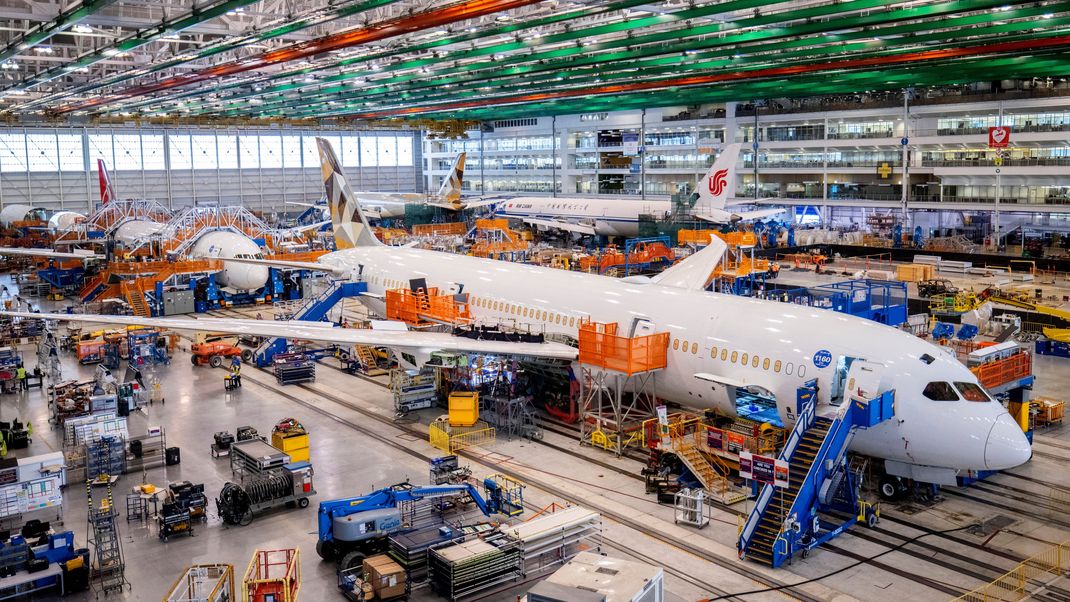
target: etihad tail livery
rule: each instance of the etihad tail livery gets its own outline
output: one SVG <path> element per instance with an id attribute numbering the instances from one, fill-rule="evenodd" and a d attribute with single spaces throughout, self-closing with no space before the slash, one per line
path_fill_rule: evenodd
<path id="1" fill-rule="evenodd" d="M 640 216 L 651 215 L 658 219 L 665 217 L 673 210 L 672 201 L 661 201 L 547 197 L 518 197 L 498 202 L 495 213 L 500 216 L 518 219 L 540 228 L 563 230 L 579 234 L 611 236 L 637 236 Z M 785 209 L 770 209 L 747 212 L 736 212 L 726 209 L 727 200 L 732 197 L 735 185 L 735 167 L 741 144 L 731 144 L 726 146 L 714 164 L 697 184 L 697 201 L 691 213 L 696 218 L 715 223 L 733 223 L 743 220 L 761 219 L 783 213 Z"/>
<path id="2" fill-rule="evenodd" d="M 618 324 L 623 331 L 669 332 L 668 366 L 658 374 L 658 397 L 688 407 L 737 414 L 737 395 L 759 396 L 771 415 L 788 427 L 795 422 L 797 390 L 813 378 L 818 382 L 818 414 L 835 413 L 864 367 L 867 379 L 879 379 L 879 391 L 895 390 L 895 418 L 855 434 L 849 449 L 884 460 L 884 470 L 891 475 L 950 485 L 965 471 L 997 470 L 1015 467 L 1031 458 L 1030 442 L 1008 412 L 981 387 L 975 375 L 942 348 L 897 329 L 833 311 L 704 291 L 711 269 L 726 248 L 717 241 L 655 278 L 640 282 L 420 249 L 384 246 L 371 235 L 369 226 L 326 140 L 319 141 L 324 176 L 340 249 L 310 263 L 239 259 L 248 263 L 317 269 L 341 279 L 359 279 L 368 286 L 362 302 L 382 315 L 386 290 L 419 286 L 467 293 L 470 310 L 477 323 L 522 322 L 552 334 L 576 338 L 582 320 Z M 10 314 L 67 321 L 104 322 L 316 340 L 333 343 L 381 345 L 404 351 L 419 363 L 439 350 L 576 359 L 576 349 L 562 344 L 483 341 L 437 333 L 333 328 L 330 324 L 232 319 L 193 320 L 55 314 Z"/>

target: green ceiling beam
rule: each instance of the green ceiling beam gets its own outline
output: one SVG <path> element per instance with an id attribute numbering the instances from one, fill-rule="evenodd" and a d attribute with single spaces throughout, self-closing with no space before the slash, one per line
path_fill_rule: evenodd
<path id="1" fill-rule="evenodd" d="M 6 61 L 16 55 L 20 51 L 36 45 L 59 33 L 63 32 L 86 18 L 115 3 L 118 0 L 84 0 L 81 4 L 65 12 L 46 22 L 43 22 L 19 35 L 0 51 L 0 62 Z"/>
<path id="2" fill-rule="evenodd" d="M 506 70 L 512 78 L 493 80 L 494 94 L 498 94 L 517 84 L 532 89 L 542 82 L 557 84 L 558 79 L 565 78 L 570 86 L 579 83 L 577 77 L 588 76 L 585 81 L 599 77 L 609 80 L 625 77 L 638 80 L 661 73 L 672 73 L 681 70 L 714 69 L 767 66 L 771 57 L 751 57 L 715 61 L 707 60 L 717 57 L 732 56 L 734 49 L 685 55 L 674 52 L 658 58 L 601 65 L 584 69 L 556 70 L 573 64 L 559 62 L 539 64 Z M 475 82 L 474 87 L 483 87 L 476 78 L 448 78 L 431 81 L 432 92 L 422 91 L 423 82 L 408 88 L 396 89 L 379 86 L 361 89 L 360 101 L 388 102 L 391 97 L 398 102 L 410 102 L 417 100 L 424 103 L 450 96 L 450 91 L 441 89 L 444 84 L 454 86 Z M 838 45 L 776 54 L 775 59 L 780 62 L 796 59 L 812 59 L 819 55 L 852 52 L 852 59 L 889 54 L 887 49 L 873 47 L 872 42 Z M 976 28 L 976 21 L 971 18 L 971 37 L 1005 35 L 1035 28 L 1035 23 L 1022 21 Z M 303 94 L 300 98 L 255 107 L 261 113 L 276 109 L 302 108 L 312 104 L 321 94 Z M 338 85 L 318 92 L 333 92 L 329 97 L 318 99 L 318 104 L 352 97 L 353 90 Z M 1070 24 L 1070 16 L 1045 20 L 1045 35 Z M 942 32 L 909 38 L 912 44 L 946 40 L 949 34 Z M 806 40 L 763 45 L 762 51 L 776 51 L 798 46 L 802 41 L 810 45 L 814 40 Z M 224 115 L 248 114 L 249 106 L 243 112 L 234 107 Z M 953 45 L 958 42 L 924 47 L 930 49 Z M 1023 38 L 1014 35 L 1012 38 L 1001 37 L 1000 41 Z M 418 99 L 413 99 L 413 92 L 420 92 Z M 624 70 L 639 70 L 635 72 L 614 73 Z M 1069 9 L 1070 3 L 1062 3 Z M 309 114 L 307 109 L 301 113 Z"/>
<path id="3" fill-rule="evenodd" d="M 678 31 L 664 32 L 580 47 L 571 47 L 505 59 L 509 62 L 520 60 L 528 64 L 499 71 L 498 75 L 527 73 L 588 64 L 604 65 L 612 61 L 635 57 L 687 52 L 701 48 L 724 47 L 767 41 L 774 38 L 813 34 L 849 28 L 872 26 L 916 18 L 921 15 L 942 17 L 965 9 L 974 10 L 1003 6 L 1002 0 L 986 2 L 948 2 L 918 8 L 883 12 L 860 17 L 849 17 L 818 23 L 756 31 L 705 40 L 696 39 L 698 35 L 711 28 L 719 32 L 720 25 L 690 29 L 693 36 L 682 39 Z M 456 76 L 436 79 L 420 74 L 410 74 L 393 78 L 388 84 L 395 85 L 409 81 L 418 82 L 418 87 L 437 87 L 481 80 L 496 76 L 460 78 Z M 933 23 L 920 23 L 880 30 L 835 35 L 829 42 L 861 38 L 871 38 L 875 35 L 898 35 L 933 29 Z M 1007 19 L 1038 16 L 1047 10 L 1035 8 L 1002 12 L 998 15 L 989 12 L 962 18 L 958 25 L 964 27 L 996 19 Z M 488 56 L 522 47 L 515 42 L 452 54 L 451 60 Z M 589 36 L 586 29 L 541 38 L 539 44 L 579 40 Z M 366 72 L 343 74 L 321 80 L 325 83 L 350 80 L 368 76 Z M 768 17 L 741 20 L 735 23 L 741 28 L 767 24 Z M 389 67 L 387 71 L 416 68 L 432 63 L 420 60 Z M 283 93 L 309 85 L 296 83 L 274 88 L 266 92 Z M 488 62 L 456 67 L 453 71 L 469 71 L 488 68 Z M 785 47 L 813 45 L 822 41 L 813 39 L 787 42 Z M 798 19 L 810 14 L 813 8 L 787 15 L 779 14 L 775 17 Z M 352 95 L 353 90 L 338 86 L 328 89 L 327 93 Z M 243 103 L 225 107 L 221 110 L 248 111 L 248 104 Z M 325 92 L 318 90 L 311 93 L 303 92 L 300 100 L 305 101 Z M 628 47 L 627 51 L 598 54 L 599 50 Z M 939 27 L 952 27 L 956 19 L 944 19 Z M 361 94 L 374 93 L 381 88 L 361 89 Z M 630 49 L 641 44 L 652 45 L 634 50 Z M 771 45 L 765 44 L 759 50 L 771 50 Z M 286 98 L 275 102 L 287 103 Z M 846 3 L 836 6 L 842 10 Z"/>

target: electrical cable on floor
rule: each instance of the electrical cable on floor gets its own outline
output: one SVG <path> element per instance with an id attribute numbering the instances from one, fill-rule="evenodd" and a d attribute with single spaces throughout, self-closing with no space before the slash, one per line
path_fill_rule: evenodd
<path id="1" fill-rule="evenodd" d="M 873 561 L 892 552 L 900 550 L 909 544 L 931 535 L 942 535 L 964 530 L 978 526 L 974 524 L 941 531 L 933 531 L 922 533 L 897 545 L 875 555 L 857 561 L 846 566 L 823 575 L 795 583 L 737 593 L 727 594 L 713 598 L 700 599 L 699 602 L 709 602 L 778 591 L 798 587 L 826 579 L 856 567 Z"/>

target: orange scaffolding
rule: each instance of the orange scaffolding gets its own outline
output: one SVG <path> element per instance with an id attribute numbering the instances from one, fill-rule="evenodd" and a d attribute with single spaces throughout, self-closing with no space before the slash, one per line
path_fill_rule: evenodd
<path id="1" fill-rule="evenodd" d="M 412 225 L 413 235 L 430 236 L 464 235 L 468 231 L 466 223 L 461 222 L 452 222 L 450 223 L 426 224 Z"/>
<path id="2" fill-rule="evenodd" d="M 675 255 L 672 249 L 660 242 L 639 242 L 631 252 L 627 254 L 622 252 L 615 246 L 606 247 L 600 255 L 587 256 L 580 259 L 580 266 L 583 271 L 591 272 L 596 269 L 599 274 L 604 274 L 613 268 L 630 264 L 647 264 L 657 262 L 665 262 L 671 265 L 675 260 Z"/>
<path id="3" fill-rule="evenodd" d="M 580 325 L 579 333 L 579 362 L 628 375 L 666 368 L 667 364 L 667 351 L 670 333 L 661 333 L 632 337 L 617 336 L 618 324 L 587 322 Z"/>
<path id="4" fill-rule="evenodd" d="M 440 294 L 436 287 L 414 291 L 409 289 L 392 289 L 386 291 L 386 318 L 393 320 L 399 320 L 413 326 L 426 326 L 434 323 L 459 324 L 467 324 L 472 322 L 467 294 Z"/>
<path id="5" fill-rule="evenodd" d="M 1019 352 L 1004 358 L 992 361 L 970 368 L 984 387 L 988 389 L 998 387 L 1028 376 L 1032 374 L 1031 354 L 1025 350 L 1020 350 Z"/>
<path id="6" fill-rule="evenodd" d="M 498 218 L 494 219 L 476 219 L 475 241 L 471 247 L 470 254 L 474 256 L 486 258 L 500 258 L 503 254 L 520 253 L 527 252 L 530 248 L 529 243 L 518 233 L 509 229 L 507 219 Z"/>
<path id="7" fill-rule="evenodd" d="M 712 236 L 716 235 L 720 236 L 720 231 L 709 229 L 696 230 L 682 229 L 677 232 L 677 240 L 680 245 L 691 244 L 697 246 L 704 246 L 709 244 Z"/>
<path id="8" fill-rule="evenodd" d="M 242 588 L 243 602 L 297 602 L 300 585 L 300 561 L 298 549 L 283 549 L 281 550 L 256 550 L 244 576 Z"/>

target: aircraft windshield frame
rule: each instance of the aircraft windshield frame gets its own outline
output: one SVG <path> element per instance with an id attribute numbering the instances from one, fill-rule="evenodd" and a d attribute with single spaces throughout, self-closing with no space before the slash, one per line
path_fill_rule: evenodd
<path id="1" fill-rule="evenodd" d="M 993 400 L 982 387 L 974 383 L 968 382 L 954 382 L 955 389 L 959 392 L 961 398 L 971 402 L 989 402 Z"/>
<path id="2" fill-rule="evenodd" d="M 961 398 L 955 388 L 951 383 L 944 381 L 933 381 L 927 383 L 922 393 L 926 398 L 935 401 L 959 401 Z"/>

